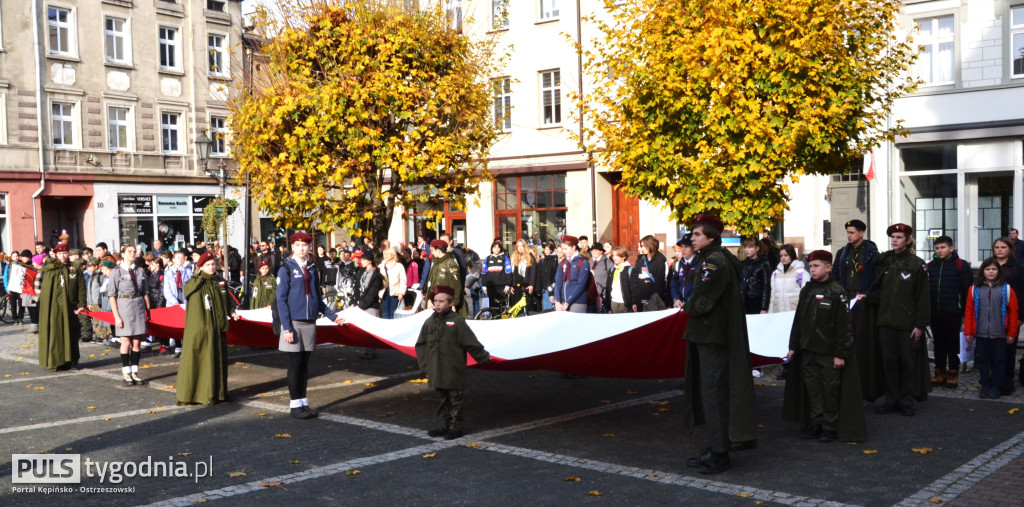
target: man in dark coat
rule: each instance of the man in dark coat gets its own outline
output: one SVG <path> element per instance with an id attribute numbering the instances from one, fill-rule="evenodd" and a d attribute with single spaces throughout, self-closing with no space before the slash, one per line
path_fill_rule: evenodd
<path id="1" fill-rule="evenodd" d="M 931 387 L 929 377 L 927 351 L 923 337 L 925 328 L 930 324 L 930 295 L 925 262 L 914 254 L 913 230 L 909 225 L 900 223 L 888 227 L 887 232 L 891 239 L 892 249 L 875 258 L 876 278 L 867 297 L 868 304 L 873 306 L 876 343 L 880 351 L 881 365 L 884 380 L 883 389 L 886 402 L 875 410 L 884 415 L 899 410 L 904 416 L 914 416 L 914 400 L 923 401 Z"/>
<path id="2" fill-rule="evenodd" d="M 456 292 L 450 287 L 438 284 L 429 294 L 435 313 L 424 322 L 415 349 L 420 370 L 428 376 L 428 387 L 436 390 L 440 403 L 438 411 L 439 427 L 427 432 L 432 437 L 442 436 L 447 440 L 459 438 L 464 435 L 463 408 L 467 352 L 479 364 L 490 362 L 490 355 L 480 343 L 462 316 L 452 310 Z"/>
<path id="3" fill-rule="evenodd" d="M 59 242 L 54 248 L 56 258 L 45 258 L 42 270 L 42 289 L 39 295 L 39 364 L 44 367 L 62 371 L 77 367 L 80 356 L 79 349 L 80 327 L 76 317 L 86 306 L 84 275 L 79 268 L 67 264 L 69 255 L 67 244 Z"/>
<path id="4" fill-rule="evenodd" d="M 783 419 L 799 423 L 803 431 L 800 438 L 830 442 L 838 439 L 844 441 L 865 441 L 866 428 L 849 319 L 850 315 L 849 304 L 845 291 L 830 275 L 832 256 L 827 250 L 817 250 L 808 255 L 809 268 L 812 279 L 801 290 L 791 333 L 788 358 L 793 366 L 788 369 L 783 406 Z"/>
<path id="5" fill-rule="evenodd" d="M 935 365 L 931 382 L 933 386 L 944 386 L 951 389 L 958 387 L 960 333 L 966 307 L 968 291 L 973 282 L 973 273 L 969 263 L 959 258 L 955 250 L 952 238 L 948 236 L 941 236 L 933 242 L 937 257 L 928 263 L 927 269 L 930 288 L 931 310 L 931 323 L 930 327 L 933 337 Z"/>
<path id="6" fill-rule="evenodd" d="M 732 448 L 740 449 L 753 448 L 756 444 L 755 402 L 746 324 L 739 285 L 741 269 L 739 259 L 721 247 L 722 222 L 715 217 L 702 214 L 695 218 L 691 239 L 701 262 L 695 277 L 693 295 L 684 308 L 690 318 L 683 338 L 687 341 L 683 411 L 684 427 L 692 432 L 695 425 L 705 424 L 708 435 L 708 445 L 699 455 L 687 460 L 687 465 L 696 468 L 703 474 L 716 474 L 731 468 L 729 452 Z"/>

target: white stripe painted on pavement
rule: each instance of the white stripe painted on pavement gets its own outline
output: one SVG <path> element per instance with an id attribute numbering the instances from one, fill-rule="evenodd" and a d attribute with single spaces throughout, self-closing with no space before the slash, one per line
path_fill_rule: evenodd
<path id="1" fill-rule="evenodd" d="M 90 422 L 99 421 L 109 418 L 113 419 L 158 412 L 177 410 L 187 408 L 179 406 L 169 406 L 167 407 L 156 407 L 149 409 L 142 409 L 109 414 L 105 414 L 65 420 L 0 429 L 0 434 L 14 433 L 18 432 L 49 428 L 60 426 Z"/>
<path id="2" fill-rule="evenodd" d="M 1024 454 L 1024 431 L 999 444 L 964 464 L 905 499 L 898 504 L 902 506 L 931 505 L 930 499 L 937 498 L 943 503 L 948 503 L 976 485 L 980 481 L 994 473 L 1015 459 Z"/>

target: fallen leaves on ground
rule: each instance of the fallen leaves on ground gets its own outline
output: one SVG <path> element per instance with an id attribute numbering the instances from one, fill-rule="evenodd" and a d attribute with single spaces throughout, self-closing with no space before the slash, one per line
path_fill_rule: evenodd
<path id="1" fill-rule="evenodd" d="M 759 424 L 758 423 L 757 428 L 762 429 L 766 428 L 765 427 L 763 424 Z"/>
<path id="2" fill-rule="evenodd" d="M 192 455 L 192 453 L 190 452 L 180 452 L 176 455 L 184 457 Z"/>
<path id="3" fill-rule="evenodd" d="M 73 448 L 72 447 L 69 447 L 65 448 L 66 453 L 67 452 L 69 452 L 73 451 Z"/>
<path id="4" fill-rule="evenodd" d="M 275 434 L 275 438 L 292 438 L 292 436 L 290 434 L 286 433 L 277 433 L 279 434 Z"/>
<path id="5" fill-rule="evenodd" d="M 752 496 L 753 495 L 749 492 L 738 492 L 740 493 L 736 493 L 735 496 L 743 498 L 748 498 Z"/>
<path id="6" fill-rule="evenodd" d="M 91 354 L 90 353 L 89 358 L 96 358 L 96 355 L 95 354 Z"/>
<path id="7" fill-rule="evenodd" d="M 928 501 L 933 504 L 938 504 L 943 503 L 943 499 L 942 501 L 941 499 L 932 497 Z"/>
<path id="8" fill-rule="evenodd" d="M 436 455 L 436 453 L 430 453 L 422 455 L 422 458 L 428 459 L 430 458 L 434 458 Z"/>
<path id="9" fill-rule="evenodd" d="M 343 384 L 351 384 L 355 382 L 352 380 L 346 380 L 341 383 Z"/>
<path id="10" fill-rule="evenodd" d="M 169 386 L 168 386 L 160 388 L 160 389 L 165 390 L 171 390 L 176 389 L 176 387 L 175 385 L 171 385 Z"/>
<path id="11" fill-rule="evenodd" d="M 879 454 L 877 450 L 871 450 L 867 449 L 862 452 L 865 454 L 871 455 L 875 454 Z"/>
<path id="12" fill-rule="evenodd" d="M 243 365 L 246 363 L 238 361 L 240 362 L 236 362 L 233 364 L 238 365 Z"/>
<path id="13" fill-rule="evenodd" d="M 588 492 L 588 495 L 593 496 L 602 496 L 605 494 L 601 492 L 596 490 L 594 490 Z"/>
<path id="14" fill-rule="evenodd" d="M 301 463 L 300 462 L 299 460 L 289 460 L 289 464 L 297 465 Z"/>
<path id="15" fill-rule="evenodd" d="M 695 446 L 692 444 L 685 444 L 685 448 L 692 448 Z"/>
<path id="16" fill-rule="evenodd" d="M 923 447 L 921 448 L 912 448 L 911 450 L 916 453 L 925 454 L 927 454 L 933 452 L 933 449 L 928 447 Z"/>
<path id="17" fill-rule="evenodd" d="M 229 478 L 243 477 L 247 476 L 245 472 L 233 472 L 229 473 Z"/>
<path id="18" fill-rule="evenodd" d="M 364 383 L 364 386 L 368 387 L 372 387 L 376 385 L 375 384 L 371 382 L 366 382 L 368 383 Z"/>
<path id="19" fill-rule="evenodd" d="M 662 407 L 658 409 L 660 411 L 658 412 L 668 413 L 673 412 L 673 408 L 671 407 Z"/>
<path id="20" fill-rule="evenodd" d="M 96 406 L 88 406 L 87 405 L 86 410 L 92 410 L 96 409 Z"/>
<path id="21" fill-rule="evenodd" d="M 1016 407 L 1011 409 L 1007 412 L 1010 414 L 1014 414 L 1018 412 L 1019 412 L 1020 408 Z"/>
<path id="22" fill-rule="evenodd" d="M 428 379 L 424 378 L 421 378 L 417 379 L 413 379 L 408 382 L 412 383 L 427 383 L 428 381 Z"/>
<path id="23" fill-rule="evenodd" d="M 113 419 L 109 417 L 107 417 L 100 419 L 103 421 L 110 421 Z"/>
<path id="24" fill-rule="evenodd" d="M 267 417 L 267 414 L 265 413 L 261 413 L 257 414 L 257 417 Z"/>
<path id="25" fill-rule="evenodd" d="M 601 437 L 606 437 L 611 438 L 609 437 L 613 437 L 617 436 L 613 433 L 606 433 L 601 435 L 603 436 Z"/>
<path id="26" fill-rule="evenodd" d="M 6 378 L 10 378 L 14 376 L 10 374 L 9 374 L 4 374 L 5 379 Z"/>
<path id="27" fill-rule="evenodd" d="M 259 487 L 279 487 L 283 485 L 284 484 L 280 481 L 263 481 L 258 484 Z"/>
<path id="28" fill-rule="evenodd" d="M 667 405 L 671 402 L 667 401 L 652 401 L 651 404 L 660 405 Z"/>
<path id="29" fill-rule="evenodd" d="M 482 448 L 483 446 L 482 444 L 478 443 L 471 443 L 466 445 L 466 447 L 473 448 Z"/>
<path id="30" fill-rule="evenodd" d="M 645 477 L 655 478 L 659 477 L 655 474 L 651 473 L 647 474 L 646 473 Z"/>
<path id="31" fill-rule="evenodd" d="M 609 400 L 600 400 L 600 403 L 603 404 L 609 404 L 612 402 Z"/>
<path id="32" fill-rule="evenodd" d="M 756 387 L 760 387 L 764 385 L 763 384 L 759 382 L 758 383 L 754 383 L 755 388 Z"/>
<path id="33" fill-rule="evenodd" d="M 25 376 L 27 376 L 31 374 L 28 372 L 21 372 L 20 375 Z"/>
<path id="34" fill-rule="evenodd" d="M 563 480 L 567 482 L 577 482 L 581 481 L 581 478 L 576 476 L 570 476 L 563 479 Z"/>
<path id="35" fill-rule="evenodd" d="M 389 417 L 390 414 L 384 413 L 380 414 L 378 414 L 374 417 L 379 418 L 385 418 Z"/>
<path id="36" fill-rule="evenodd" d="M 205 498 L 202 498 L 195 500 L 194 503 L 207 503 L 208 500 Z"/>
<path id="37" fill-rule="evenodd" d="M 43 390 L 46 388 L 43 386 L 37 386 L 39 387 L 35 387 L 34 390 Z"/>
<path id="38" fill-rule="evenodd" d="M 634 395 L 639 394 L 639 391 L 633 390 L 629 390 L 625 393 L 628 395 Z"/>
<path id="39" fill-rule="evenodd" d="M 352 470 L 347 472 L 346 471 L 346 475 L 351 475 L 349 476 L 356 475 L 357 475 L 361 473 L 359 470 Z"/>

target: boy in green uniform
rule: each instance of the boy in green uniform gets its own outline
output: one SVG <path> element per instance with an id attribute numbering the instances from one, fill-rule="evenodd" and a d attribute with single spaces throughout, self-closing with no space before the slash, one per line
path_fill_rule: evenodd
<path id="1" fill-rule="evenodd" d="M 58 372 L 78 367 L 80 328 L 76 316 L 82 312 L 86 305 L 84 277 L 79 269 L 67 264 L 69 255 L 67 245 L 60 242 L 53 250 L 57 258 L 46 258 L 42 271 L 43 280 L 39 298 L 40 325 L 39 332 L 39 364 L 46 368 L 55 368 Z"/>
<path id="2" fill-rule="evenodd" d="M 251 303 L 251 309 L 270 308 L 276 298 L 276 287 L 277 289 L 276 277 L 270 273 L 270 259 L 264 258 L 259 262 L 258 269 L 258 275 L 254 281 Z"/>
<path id="3" fill-rule="evenodd" d="M 428 387 L 436 390 L 440 403 L 438 411 L 439 427 L 428 431 L 430 437 L 444 436 L 447 441 L 462 437 L 464 433 L 462 408 L 464 397 L 466 362 L 466 353 L 470 354 L 479 365 L 490 361 L 490 355 L 479 342 L 463 317 L 451 309 L 455 300 L 455 291 L 447 285 L 437 285 L 429 294 L 435 313 L 425 321 L 415 347 L 420 370 L 428 376 Z"/>
<path id="4" fill-rule="evenodd" d="M 459 265 L 453 254 L 447 252 L 448 243 L 443 240 L 435 240 L 431 242 L 432 262 L 426 283 L 423 288 L 425 294 L 431 294 L 435 287 L 444 286 L 452 288 L 454 295 L 454 309 L 464 317 L 468 316 L 468 310 L 464 300 L 464 289 L 459 272 Z M 431 308 L 432 301 L 428 299 L 425 303 L 427 309 Z"/>
<path id="5" fill-rule="evenodd" d="M 784 402 L 784 419 L 800 422 L 803 427 L 801 438 L 830 442 L 841 438 L 845 441 L 859 441 L 864 439 L 865 422 L 859 394 L 841 397 L 843 382 L 859 393 L 859 381 L 845 377 L 847 370 L 855 376 L 857 370 L 852 364 L 853 344 L 849 302 L 844 289 L 830 274 L 833 256 L 829 251 L 817 250 L 807 255 L 812 280 L 801 290 L 792 328 L 787 358 L 794 366 L 788 377 Z M 853 410 L 842 412 L 845 425 L 840 433 L 841 399 L 853 404 Z M 803 385 L 791 387 L 790 382 Z"/>

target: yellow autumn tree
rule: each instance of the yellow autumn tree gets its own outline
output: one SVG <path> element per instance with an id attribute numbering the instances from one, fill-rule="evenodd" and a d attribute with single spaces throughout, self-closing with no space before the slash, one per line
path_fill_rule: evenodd
<path id="1" fill-rule="evenodd" d="M 486 169 L 486 152 L 498 134 L 491 115 L 492 99 L 489 79 L 502 59 L 494 57 L 489 40 L 471 41 L 453 29 L 448 15 L 438 8 L 419 10 L 415 2 L 374 0 L 343 2 L 336 0 L 284 0 L 277 5 L 276 16 L 260 13 L 270 35 L 263 49 L 267 60 L 263 73 L 254 77 L 252 90 L 231 102 L 234 152 L 242 178 L 248 176 L 259 205 L 286 227 L 319 229 L 325 233 L 337 227 L 359 236 L 385 238 L 397 206 L 411 208 L 419 203 L 432 204 L 429 214 L 440 215 L 440 203 L 449 202 L 454 209 L 464 209 L 466 200 L 489 175 Z"/>
<path id="2" fill-rule="evenodd" d="M 899 36 L 895 26 L 900 0 L 680 0 L 667 4 L 662 0 L 603 0 L 607 15 L 589 16 L 586 22 L 599 33 L 593 44 L 578 49 L 584 53 L 584 70 L 594 83 L 591 93 L 579 99 L 587 121 L 587 147 L 613 170 L 622 172 L 622 185 L 629 194 L 665 203 L 679 220 L 689 223 L 697 213 L 712 212 L 744 234 L 756 234 L 783 217 L 788 202 L 786 180 L 804 174 L 828 174 L 848 171 L 853 160 L 884 140 L 890 140 L 902 130 L 899 124 L 887 125 L 887 115 L 896 97 L 912 92 L 917 83 L 906 75 L 917 51 L 908 38 Z"/>

